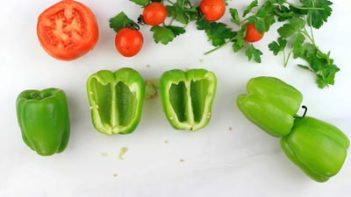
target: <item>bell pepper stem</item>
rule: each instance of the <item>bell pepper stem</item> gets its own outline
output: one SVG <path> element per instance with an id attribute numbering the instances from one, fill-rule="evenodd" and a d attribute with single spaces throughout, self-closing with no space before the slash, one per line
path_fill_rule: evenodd
<path id="1" fill-rule="evenodd" d="M 305 117 L 307 113 L 308 109 L 307 106 L 303 105 L 302 106 L 303 110 L 304 108 L 304 112 L 302 116 L 303 117 Z"/>

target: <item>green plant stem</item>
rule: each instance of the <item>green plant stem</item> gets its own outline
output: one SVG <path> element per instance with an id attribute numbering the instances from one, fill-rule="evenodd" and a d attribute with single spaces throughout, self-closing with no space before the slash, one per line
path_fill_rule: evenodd
<path id="1" fill-rule="evenodd" d="M 308 32 L 307 31 L 306 27 L 304 27 L 303 31 L 300 32 L 305 35 L 312 43 L 312 44 L 316 46 L 316 44 L 314 38 L 310 36 Z"/>
<path id="2" fill-rule="evenodd" d="M 176 4 L 170 0 L 168 0 L 166 1 L 172 5 Z"/>
<path id="3" fill-rule="evenodd" d="M 230 43 L 230 40 L 227 41 L 223 44 L 208 51 L 203 54 L 206 55 L 207 55 L 211 53 L 216 51 L 217 50 L 225 46 L 229 43 Z"/>
<path id="4" fill-rule="evenodd" d="M 287 57 L 286 58 L 285 49 L 283 53 L 284 53 L 284 67 L 286 67 L 290 59 L 292 52 L 292 51 L 289 52 Z"/>
<path id="5" fill-rule="evenodd" d="M 175 19 L 172 17 L 168 25 L 169 26 L 171 26 L 173 23 Z"/>
<path id="6" fill-rule="evenodd" d="M 288 2 L 286 2 L 288 5 L 297 9 L 304 10 L 324 10 L 324 8 L 310 7 L 300 7 L 292 3 Z"/>

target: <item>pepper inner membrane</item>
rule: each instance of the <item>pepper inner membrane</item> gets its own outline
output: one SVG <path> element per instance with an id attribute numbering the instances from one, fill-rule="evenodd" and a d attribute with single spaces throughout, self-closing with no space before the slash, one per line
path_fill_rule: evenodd
<path id="1" fill-rule="evenodd" d="M 170 102 L 176 114 L 179 121 L 184 122 L 188 120 L 187 110 L 188 102 L 192 102 L 191 103 L 193 116 L 195 122 L 200 122 L 203 117 L 203 114 L 205 110 L 205 103 L 208 92 L 209 82 L 208 80 L 203 79 L 201 80 L 190 80 L 190 101 L 188 99 L 187 89 L 184 82 L 180 82 L 177 84 L 172 84 L 169 91 L 170 97 Z"/>
<path id="2" fill-rule="evenodd" d="M 129 87 L 122 82 L 118 82 L 117 84 L 109 84 L 103 85 L 95 80 L 93 83 L 93 92 L 96 103 L 98 107 L 98 111 L 101 121 L 106 125 L 117 126 L 128 126 L 130 122 L 133 118 L 135 114 L 135 111 L 137 103 L 134 94 L 130 91 Z"/>
<path id="3" fill-rule="evenodd" d="M 209 85 L 209 81 L 204 79 L 200 80 L 194 81 L 191 81 L 190 85 L 191 89 L 191 98 L 193 111 L 194 117 L 195 122 L 200 122 L 203 117 L 205 109 L 205 104 L 208 92 Z"/>
<path id="4" fill-rule="evenodd" d="M 122 82 L 118 82 L 115 88 L 115 95 L 116 93 L 115 99 L 117 110 L 118 117 L 119 121 L 119 125 L 123 126 L 127 126 L 132 121 L 136 111 L 136 107 L 137 103 L 135 95 L 130 91 L 129 87 Z"/>
<path id="5" fill-rule="evenodd" d="M 186 121 L 187 120 L 186 109 L 187 101 L 187 97 L 185 84 L 184 82 L 180 82 L 177 84 L 172 84 L 169 91 L 170 98 L 170 102 L 176 114 L 179 121 L 182 122 Z"/>

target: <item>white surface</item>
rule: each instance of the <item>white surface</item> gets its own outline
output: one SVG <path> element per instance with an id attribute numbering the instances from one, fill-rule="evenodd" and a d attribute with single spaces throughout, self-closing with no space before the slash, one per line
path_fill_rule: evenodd
<path id="1" fill-rule="evenodd" d="M 233 54 L 228 46 L 209 56 L 203 56 L 203 52 L 211 48 L 203 32 L 196 31 L 193 25 L 189 25 L 186 33 L 167 46 L 154 44 L 147 27 L 142 28 L 145 39 L 144 49 L 137 57 L 128 59 L 116 54 L 114 47 L 114 32 L 108 28 L 108 18 L 123 10 L 134 18 L 140 13 L 138 7 L 128 1 L 116 0 L 81 0 L 95 12 L 100 28 L 100 39 L 95 49 L 80 59 L 69 62 L 57 61 L 45 53 L 39 44 L 36 35 L 36 19 L 39 13 L 56 1 L 52 0 L 41 1 L 13 0 L 2 4 L 0 25 L 1 31 L 0 42 L 1 75 L 0 121 L 0 196 L 32 197 L 61 196 L 196 196 L 350 196 L 351 168 L 351 160 L 348 158 L 341 172 L 327 183 L 322 184 L 312 181 L 287 159 L 280 149 L 278 140 L 266 134 L 243 117 L 234 104 L 236 96 L 244 91 L 244 85 L 252 77 L 262 75 L 276 76 L 293 85 L 303 92 L 305 105 L 309 106 L 309 114 L 338 126 L 351 137 L 351 92 L 350 41 L 351 29 L 349 21 L 351 17 L 350 1 L 334 0 L 334 11 L 328 23 L 319 31 L 314 34 L 323 51 L 330 50 L 341 70 L 337 76 L 335 86 L 322 90 L 318 89 L 311 74 L 296 67 L 293 60 L 286 69 L 282 65 L 282 57 L 273 57 L 266 47 L 276 33 L 272 30 L 257 46 L 264 51 L 263 64 L 249 63 L 243 54 Z M 97 132 L 92 128 L 85 88 L 87 76 L 101 69 L 117 69 L 124 66 L 130 66 L 138 70 L 147 78 L 156 78 L 167 69 L 202 67 L 215 71 L 218 77 L 218 87 L 212 120 L 208 127 L 196 133 L 177 131 L 172 129 L 166 120 L 162 111 L 159 99 L 145 102 L 142 121 L 136 131 L 132 135 L 108 137 Z M 18 94 L 25 89 L 53 87 L 63 88 L 69 98 L 72 125 L 70 142 L 64 153 L 49 157 L 40 157 L 23 144 L 16 120 L 15 101 Z M 119 149 L 124 146 L 129 148 L 124 160 L 118 160 Z M 237 0 L 229 4 L 241 9 L 248 1 Z"/>

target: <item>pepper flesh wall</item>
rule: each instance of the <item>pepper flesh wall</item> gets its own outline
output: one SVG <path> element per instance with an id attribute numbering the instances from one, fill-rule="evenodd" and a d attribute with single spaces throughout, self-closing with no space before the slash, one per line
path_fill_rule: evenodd
<path id="1" fill-rule="evenodd" d="M 145 85 L 144 80 L 138 72 L 130 68 L 123 68 L 114 72 L 103 70 L 91 75 L 87 82 L 87 89 L 90 106 L 92 121 L 95 128 L 100 132 L 108 135 L 117 134 L 127 134 L 134 131 L 139 123 L 141 118 L 145 92 Z"/>
<path id="2" fill-rule="evenodd" d="M 212 105 L 215 97 L 217 80 L 214 73 L 203 69 L 193 69 L 185 71 L 176 69 L 165 72 L 160 79 L 160 92 L 163 109 L 168 120 L 175 129 L 195 131 L 205 127 L 210 122 L 212 110 Z"/>

